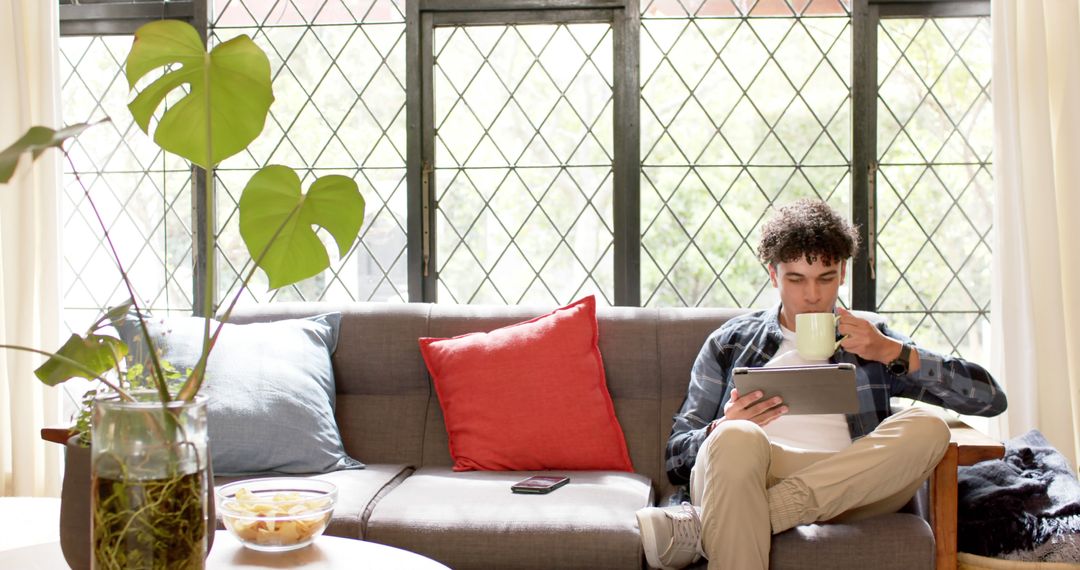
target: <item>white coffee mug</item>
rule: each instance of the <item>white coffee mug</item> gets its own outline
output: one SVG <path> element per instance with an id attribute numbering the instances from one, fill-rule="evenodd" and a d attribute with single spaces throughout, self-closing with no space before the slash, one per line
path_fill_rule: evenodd
<path id="1" fill-rule="evenodd" d="M 825 360 L 831 357 L 842 342 L 836 339 L 836 327 L 840 317 L 831 313 L 803 313 L 796 315 L 796 348 L 800 356 L 809 360 Z"/>

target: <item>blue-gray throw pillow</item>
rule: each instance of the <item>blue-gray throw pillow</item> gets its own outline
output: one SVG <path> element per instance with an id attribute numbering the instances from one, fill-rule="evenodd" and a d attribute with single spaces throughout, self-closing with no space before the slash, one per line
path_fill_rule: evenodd
<path id="1" fill-rule="evenodd" d="M 247 324 L 225 324 L 207 364 L 207 379 L 200 392 L 207 396 L 208 427 L 211 457 L 215 475 L 233 475 L 260 473 L 322 473 L 336 470 L 362 468 L 364 464 L 346 455 L 334 417 L 335 387 L 331 358 L 337 342 L 341 314 L 332 313 L 306 318 Z M 162 319 L 148 316 L 147 323 L 163 358 L 181 372 L 195 367 L 201 351 L 204 319 L 195 317 Z M 121 326 L 121 335 L 130 348 L 135 362 L 146 362 L 145 343 L 141 342 L 137 320 L 131 314 Z"/>

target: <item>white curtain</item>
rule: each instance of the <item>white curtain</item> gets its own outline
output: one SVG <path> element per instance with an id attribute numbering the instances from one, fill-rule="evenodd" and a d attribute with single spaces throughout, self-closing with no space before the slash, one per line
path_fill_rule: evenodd
<path id="1" fill-rule="evenodd" d="M 1076 238 L 1080 219 L 1080 56 L 1080 0 L 996 0 L 992 3 L 993 57 L 994 152 L 996 197 L 992 311 L 995 368 L 1005 382 L 1009 400 L 1006 431 L 1014 436 L 1036 427 L 1076 465 L 1080 429 L 1080 245 Z"/>
<path id="2" fill-rule="evenodd" d="M 14 180 L 0 189 L 0 343 L 22 345 L 52 351 L 59 346 L 60 323 L 58 198 L 61 179 L 58 153 L 50 150 L 30 168 L 25 157 Z M 8 146 L 34 124 L 59 128 L 58 79 L 58 3 L 54 0 L 0 0 L 0 145 L 0 149 Z M 0 350 L 0 495 L 39 496 L 58 496 L 61 447 L 40 440 L 39 428 L 60 422 L 60 389 L 43 386 L 32 373 L 43 359 L 27 353 Z"/>

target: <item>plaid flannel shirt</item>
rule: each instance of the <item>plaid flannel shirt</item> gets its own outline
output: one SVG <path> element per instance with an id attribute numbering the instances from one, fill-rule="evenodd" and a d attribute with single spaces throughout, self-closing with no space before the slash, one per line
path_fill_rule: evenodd
<path id="1" fill-rule="evenodd" d="M 699 449 L 706 437 L 706 427 L 713 420 L 721 417 L 733 387 L 732 372 L 735 367 L 759 367 L 765 365 L 776 353 L 783 339 L 779 321 L 780 306 L 744 315 L 730 320 L 708 337 L 693 366 L 687 395 L 680 410 L 674 417 L 674 425 L 667 444 L 666 469 L 672 484 L 687 485 Z M 856 365 L 857 389 L 859 413 L 845 415 L 852 440 L 870 433 L 890 414 L 890 398 L 895 396 L 915 399 L 948 408 L 966 415 L 994 416 L 1004 411 L 1007 404 L 1005 394 L 990 374 L 979 365 L 919 348 L 920 369 L 910 374 L 899 376 L 889 373 L 885 364 L 866 360 L 840 348 L 829 361 L 835 363 L 851 363 Z M 887 336 L 909 344 L 910 339 L 890 329 L 875 314 L 855 312 L 858 316 L 870 319 Z"/>

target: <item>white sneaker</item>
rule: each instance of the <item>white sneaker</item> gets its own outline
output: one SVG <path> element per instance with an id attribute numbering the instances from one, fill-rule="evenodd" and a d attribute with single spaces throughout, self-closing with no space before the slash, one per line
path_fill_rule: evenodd
<path id="1" fill-rule="evenodd" d="M 649 567 L 671 570 L 679 569 L 698 561 L 703 555 L 701 548 L 701 521 L 698 508 L 684 501 L 680 506 L 664 507 L 651 507 L 638 510 L 636 516 L 639 523 L 643 546 Z"/>

